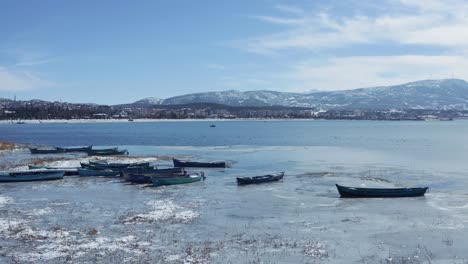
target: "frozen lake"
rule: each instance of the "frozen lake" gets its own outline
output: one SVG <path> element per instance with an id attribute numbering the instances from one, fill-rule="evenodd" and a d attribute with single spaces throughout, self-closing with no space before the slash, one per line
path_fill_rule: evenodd
<path id="1" fill-rule="evenodd" d="M 78 145 L 120 146 L 128 149 L 132 156 L 159 156 L 158 165 L 170 166 L 169 156 L 206 160 L 221 159 L 233 161 L 232 168 L 224 170 L 205 170 L 206 181 L 192 184 L 154 188 L 128 184 L 117 178 L 91 178 L 67 177 L 62 181 L 0 184 L 0 262 L 62 263 L 66 261 L 80 263 L 87 262 L 116 263 L 120 262 L 179 263 L 466 263 L 468 259 L 468 196 L 466 191 L 468 170 L 468 121 L 440 122 L 307 121 L 236 121 L 232 122 L 216 122 L 217 128 L 209 128 L 207 122 L 168 122 L 146 123 L 0 125 L 1 141 L 69 146 Z M 425 197 L 393 199 L 340 199 L 335 187 L 336 183 L 345 185 L 374 187 L 429 186 L 430 190 Z M 287 171 L 283 182 L 239 187 L 234 180 L 236 176 L 259 175 L 278 171 Z M 0 154 L 0 163 L 22 165 L 35 160 L 25 150 Z"/>

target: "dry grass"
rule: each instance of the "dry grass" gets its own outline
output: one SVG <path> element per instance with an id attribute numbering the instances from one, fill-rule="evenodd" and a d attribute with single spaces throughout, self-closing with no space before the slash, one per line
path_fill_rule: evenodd
<path id="1" fill-rule="evenodd" d="M 16 144 L 8 142 L 0 142 L 0 151 L 3 150 L 7 151 L 8 150 L 13 150 L 19 147 Z"/>

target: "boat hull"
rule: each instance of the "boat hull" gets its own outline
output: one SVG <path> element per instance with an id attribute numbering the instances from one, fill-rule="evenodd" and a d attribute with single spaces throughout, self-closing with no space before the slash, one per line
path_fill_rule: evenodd
<path id="1" fill-rule="evenodd" d="M 205 179 L 203 178 L 206 178 L 202 175 L 190 175 L 192 176 L 184 177 L 180 177 L 162 178 L 152 177 L 151 179 L 153 186 L 158 187 L 156 186 L 166 185 L 170 185 L 185 184 L 197 182 Z"/>
<path id="2" fill-rule="evenodd" d="M 261 176 L 251 177 L 236 177 L 238 185 L 258 184 L 273 182 L 276 182 L 283 179 L 285 172 L 281 172 L 279 173 Z"/>
<path id="3" fill-rule="evenodd" d="M 0 182 L 24 182 L 39 181 L 43 181 L 58 180 L 63 179 L 63 172 L 52 172 L 42 171 L 38 171 L 36 172 L 21 172 L 9 173 L 0 175 Z"/>
<path id="4" fill-rule="evenodd" d="M 64 152 L 68 152 L 66 153 L 73 152 L 87 152 L 92 150 L 92 146 L 88 146 L 86 147 L 70 148 L 60 147 L 56 147 L 57 150 L 62 150 Z"/>
<path id="5" fill-rule="evenodd" d="M 174 168 L 175 167 L 189 167 L 208 168 L 226 168 L 227 166 L 227 162 L 198 162 L 184 161 L 176 159 L 173 159 Z"/>
<path id="6" fill-rule="evenodd" d="M 337 184 L 336 185 L 339 193 L 342 198 L 390 198 L 409 197 L 413 197 L 424 196 L 429 187 L 417 188 L 358 188 L 342 186 Z"/>
<path id="7" fill-rule="evenodd" d="M 29 149 L 31 154 L 56 154 L 65 153 L 65 151 L 64 150 L 55 148 L 56 149 L 43 149 L 31 148 Z"/>

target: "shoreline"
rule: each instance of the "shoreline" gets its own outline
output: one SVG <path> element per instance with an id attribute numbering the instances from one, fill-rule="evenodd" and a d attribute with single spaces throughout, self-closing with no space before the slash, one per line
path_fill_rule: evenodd
<path id="1" fill-rule="evenodd" d="M 389 121 L 393 122 L 397 121 L 408 122 L 414 121 L 415 122 L 424 122 L 447 121 L 445 120 L 404 120 L 382 119 L 312 119 L 314 118 L 306 119 L 272 119 L 250 118 L 238 118 L 234 119 L 135 119 L 132 121 L 128 121 L 128 119 L 74 119 L 70 120 L 62 119 L 40 120 L 0 120 L 0 125 L 5 124 L 9 124 L 22 125 L 16 122 L 22 122 L 22 124 L 62 124 L 66 123 L 75 124 L 83 123 L 81 124 L 100 123 L 146 123 L 169 122 L 243 122 L 248 121 L 253 122 L 257 122 L 261 121 L 266 122 L 285 122 L 306 121 L 310 122 L 315 121 Z M 449 121 L 462 120 L 467 120 L 464 118 L 455 118 Z"/>
<path id="2" fill-rule="evenodd" d="M 256 118 L 252 119 L 246 118 L 238 118 L 236 119 L 135 119 L 132 121 L 128 121 L 128 119 L 73 119 L 69 120 L 63 119 L 39 120 L 0 120 L 0 124 L 15 124 L 20 121 L 26 124 L 39 124 L 62 123 L 141 123 L 164 122 L 211 122 L 248 121 L 304 121 L 316 121 L 322 119 L 262 119 Z"/>

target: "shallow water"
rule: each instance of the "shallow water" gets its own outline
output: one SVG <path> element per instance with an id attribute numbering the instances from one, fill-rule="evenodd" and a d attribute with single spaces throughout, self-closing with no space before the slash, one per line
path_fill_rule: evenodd
<path id="1" fill-rule="evenodd" d="M 468 121 L 439 122 L 298 121 L 294 122 L 218 122 L 216 128 L 209 128 L 206 122 L 155 123 L 0 125 L 0 140 L 39 144 L 120 146 L 128 149 L 135 156 L 177 156 L 195 159 L 225 159 L 233 162 L 232 168 L 221 170 L 205 170 L 206 181 L 192 184 L 154 188 L 126 184 L 118 178 L 91 178 L 67 177 L 61 181 L 34 183 L 10 183 L 0 185 L 0 262 L 62 263 L 66 261 L 112 263 L 121 261 L 160 263 L 461 263 L 467 262 L 468 228 L 467 161 Z M 335 187 L 336 183 L 357 186 L 429 186 L 430 190 L 425 197 L 394 199 L 340 199 Z M 286 175 L 283 182 L 252 186 L 236 186 L 235 176 L 256 175 L 285 170 Z M 31 159 L 27 152 L 16 155 L 26 163 Z M 161 166 L 171 166 L 166 158 L 158 161 Z M 0 162 L 12 159 L 12 155 L 0 156 Z"/>

